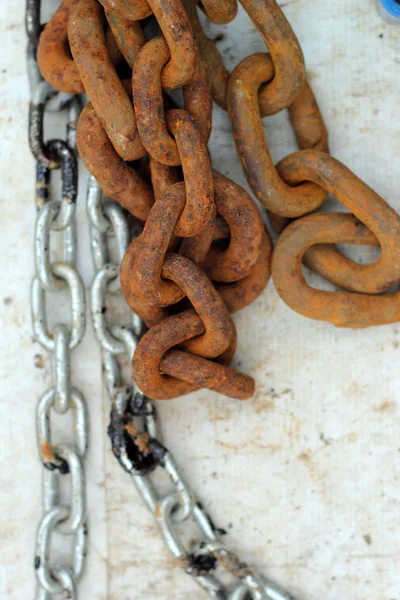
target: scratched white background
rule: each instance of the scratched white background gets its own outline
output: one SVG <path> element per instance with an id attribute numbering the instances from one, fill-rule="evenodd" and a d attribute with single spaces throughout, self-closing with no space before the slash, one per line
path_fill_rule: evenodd
<path id="1" fill-rule="evenodd" d="M 218 526 L 227 529 L 226 543 L 246 560 L 288 589 L 299 600 L 366 600 L 400 600 L 400 403 L 399 398 L 400 324 L 361 331 L 340 330 L 328 324 L 310 321 L 290 311 L 279 299 L 271 282 L 261 299 L 235 317 L 240 339 L 236 361 L 258 381 L 256 397 L 242 404 L 207 391 L 160 405 L 165 439 Z M 33 273 L 34 165 L 26 143 L 28 95 L 24 56 L 23 0 L 0 3 L 1 52 L 0 59 L 1 342 L 2 346 L 0 423 L 0 537 L 1 541 L 0 598 L 10 600 L 33 598 L 33 555 L 35 530 L 40 516 L 40 469 L 35 447 L 34 414 L 37 399 L 50 383 L 50 362 L 43 351 L 32 340 L 29 306 L 29 285 Z M 288 0 L 280 2 L 303 46 L 310 79 L 329 129 L 331 152 L 400 210 L 400 28 L 386 26 L 377 14 L 374 0 Z M 99 353 L 89 324 L 86 340 L 75 353 L 73 380 L 89 401 L 91 442 L 87 466 L 89 526 L 89 550 L 86 573 L 80 585 L 80 597 L 86 600 L 203 599 L 203 592 L 175 566 L 166 553 L 152 522 L 129 480 L 112 457 L 105 434 L 109 404 L 102 386 Z M 249 54 L 264 48 L 243 10 L 235 22 L 226 27 L 213 27 L 213 35 L 222 30 L 226 37 L 219 43 L 229 68 Z M 227 116 L 216 107 L 211 152 L 215 167 L 244 186 L 245 181 L 235 152 Z M 264 120 L 275 160 L 296 148 L 285 114 Z M 88 239 L 81 206 L 79 263 L 88 287 L 92 276 Z M 35 367 L 34 356 L 43 354 L 43 368 Z"/>

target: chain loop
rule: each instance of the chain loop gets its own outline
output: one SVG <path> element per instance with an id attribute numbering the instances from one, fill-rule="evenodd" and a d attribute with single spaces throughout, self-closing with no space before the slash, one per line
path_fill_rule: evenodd
<path id="1" fill-rule="evenodd" d="M 80 0 L 73 9 L 68 24 L 68 36 L 73 56 L 86 92 L 89 96 L 96 112 L 106 130 L 108 136 L 118 154 L 126 161 L 136 160 L 144 156 L 145 150 L 138 134 L 133 106 L 126 91 L 113 66 L 110 59 L 103 27 L 105 17 L 102 7 L 94 0 Z"/>
<path id="2" fill-rule="evenodd" d="M 71 324 L 69 329 L 70 337 L 69 347 L 71 351 L 81 342 L 85 331 L 86 317 L 84 310 L 85 302 L 84 286 L 79 274 L 73 266 L 62 263 L 53 263 L 53 273 L 67 284 L 70 295 L 71 305 Z M 45 297 L 46 291 L 41 287 L 39 278 L 36 276 L 33 281 L 31 298 L 32 308 L 32 319 L 34 332 L 38 341 L 44 348 L 50 352 L 54 352 L 55 346 L 54 336 L 48 332 L 46 310 Z"/>
<path id="3" fill-rule="evenodd" d="M 106 233 L 110 226 L 110 224 L 104 214 L 103 207 L 103 193 L 95 177 L 90 174 L 88 180 L 87 186 L 86 209 L 89 221 L 93 228 L 102 233 Z"/>
<path id="4" fill-rule="evenodd" d="M 36 423 L 37 431 L 37 440 L 39 453 L 44 466 L 50 470 L 57 469 L 67 472 L 65 461 L 60 459 L 56 450 L 53 446 L 51 436 L 51 431 L 50 412 L 52 407 L 56 408 L 56 392 L 55 388 L 49 388 L 42 396 L 37 405 Z M 74 422 L 75 440 L 73 445 L 81 458 L 85 457 L 86 451 L 88 444 L 88 422 L 86 402 L 82 394 L 76 388 L 72 388 L 70 398 L 70 405 L 74 410 L 75 415 Z"/>
<path id="5" fill-rule="evenodd" d="M 85 487 L 83 467 L 80 457 L 70 446 L 64 444 L 57 446 L 56 453 L 64 461 L 68 468 L 68 472 L 71 476 L 71 499 L 68 504 L 69 508 L 69 516 L 59 524 L 59 530 L 65 534 L 70 534 L 76 532 L 79 527 L 83 524 L 85 517 Z"/>
<path id="6" fill-rule="evenodd" d="M 36 270 L 42 289 L 53 292 L 65 286 L 65 281 L 55 277 L 52 268 L 50 257 L 50 237 L 54 222 L 60 211 L 60 202 L 52 201 L 46 203 L 40 211 L 36 220 L 35 235 L 35 256 Z M 64 237 L 64 242 L 63 246 L 64 252 L 63 262 L 73 264 L 75 261 L 76 246 L 75 241 L 75 234 L 73 222 L 65 228 L 63 233 Z"/>
<path id="7" fill-rule="evenodd" d="M 51 569 L 49 563 L 50 545 L 51 537 L 57 525 L 67 518 L 69 513 L 67 508 L 63 506 L 57 506 L 50 509 L 43 517 L 38 527 L 35 557 L 35 569 L 38 582 L 44 590 L 52 594 L 56 594 L 63 591 L 63 585 L 55 578 L 55 574 Z"/>
<path id="8" fill-rule="evenodd" d="M 50 98 L 56 94 L 56 90 L 51 87 L 47 81 L 41 80 L 36 86 L 32 92 L 32 96 L 29 115 L 29 133 L 30 147 L 33 154 L 38 163 L 50 169 L 60 168 L 60 163 L 57 157 L 51 156 L 47 147 L 44 141 L 43 127 L 44 123 L 44 116 L 46 104 Z"/>
<path id="9" fill-rule="evenodd" d="M 108 283 L 118 278 L 118 268 L 116 264 L 111 263 L 107 263 L 99 270 L 92 284 L 91 291 L 91 306 L 93 325 L 96 336 L 102 348 L 113 355 L 123 354 L 127 351 L 125 344 L 115 337 L 111 332 L 106 322 L 106 309 L 104 301 L 105 293 Z"/>
<path id="10" fill-rule="evenodd" d="M 194 496 L 187 483 L 184 479 L 173 456 L 169 452 L 164 456 L 162 464 L 163 468 L 168 475 L 171 481 L 176 487 L 176 492 L 174 495 L 177 501 L 171 516 L 175 523 L 179 523 L 188 519 L 192 514 L 195 502 Z"/>

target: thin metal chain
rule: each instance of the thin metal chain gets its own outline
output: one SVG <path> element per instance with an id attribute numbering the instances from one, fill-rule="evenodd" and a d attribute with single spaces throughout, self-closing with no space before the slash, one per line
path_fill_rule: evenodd
<path id="1" fill-rule="evenodd" d="M 28 38 L 28 70 L 31 93 L 29 121 L 29 139 L 31 149 L 37 161 L 36 174 L 35 275 L 32 283 L 31 300 L 33 330 L 36 339 L 52 356 L 52 385 L 39 400 L 36 413 L 36 430 L 39 455 L 43 468 L 43 513 L 37 532 L 34 564 L 37 581 L 36 600 L 48 600 L 61 594 L 71 599 L 77 598 L 76 585 L 82 574 L 86 552 L 87 527 L 86 523 L 84 462 L 88 439 L 88 423 L 86 402 L 82 394 L 71 382 L 70 356 L 73 349 L 78 346 L 84 336 L 86 320 L 86 308 L 83 282 L 75 267 L 76 249 L 75 214 L 77 191 L 77 161 L 75 143 L 75 125 L 81 108 L 78 97 L 58 93 L 47 83 L 42 80 L 36 62 L 36 53 L 40 30 L 40 0 L 27 0 L 26 23 Z M 59 319 L 50 332 L 47 323 L 46 294 L 56 294 L 65 289 L 69 291 L 71 323 Z M 68 110 L 67 140 L 52 140 L 45 142 L 43 122 L 46 109 L 58 112 Z M 52 435 L 52 416 L 56 413 L 63 416 L 70 412 L 73 416 L 73 435 L 68 443 L 57 444 Z M 62 535 L 72 542 L 72 559 L 61 562 L 52 558 L 52 535 Z M 54 230 L 62 233 L 62 255 L 58 261 L 52 260 L 50 249 Z M 60 199 L 50 191 L 51 174 L 54 169 L 61 169 L 62 190 Z M 70 475 L 70 497 L 61 497 L 60 482 Z"/>
<path id="2" fill-rule="evenodd" d="M 87 211 L 90 223 L 91 243 L 94 267 L 96 272 L 91 287 L 91 312 L 95 333 L 102 350 L 103 366 L 107 388 L 111 401 L 111 420 L 108 432 L 111 439 L 113 451 L 122 466 L 130 475 L 144 503 L 153 515 L 167 549 L 177 562 L 208 594 L 210 598 L 230 600 L 294 600 L 291 596 L 256 573 L 225 547 L 218 534 L 217 529 L 183 476 L 172 453 L 163 445 L 154 404 L 132 383 L 126 383 L 117 358 L 128 358 L 129 365 L 143 329 L 141 322 L 135 314 L 131 314 L 132 326 L 126 327 L 111 320 L 107 297 L 119 291 L 119 265 L 111 260 L 111 246 L 114 239 L 119 262 L 126 251 L 130 237 L 126 214 L 119 204 L 103 197 L 100 187 L 94 177 L 90 176 L 87 195 Z M 167 494 L 158 492 L 156 484 L 158 466 L 165 471 L 171 482 L 171 489 Z M 183 522 L 187 524 L 191 542 L 188 550 L 189 535 L 185 536 L 178 532 Z M 231 582 L 227 584 L 220 582 L 223 569 L 231 575 Z M 197 543 L 193 545 L 193 524 L 198 530 Z"/>

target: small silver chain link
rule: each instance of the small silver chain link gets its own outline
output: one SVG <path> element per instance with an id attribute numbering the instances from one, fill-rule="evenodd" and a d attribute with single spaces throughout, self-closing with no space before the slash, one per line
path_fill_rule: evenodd
<path id="1" fill-rule="evenodd" d="M 43 513 L 38 527 L 34 563 L 37 582 L 36 600 L 49 600 L 62 594 L 69 599 L 77 598 L 76 585 L 82 574 L 86 552 L 87 538 L 84 462 L 88 440 L 88 422 L 86 402 L 81 392 L 71 384 L 70 353 L 81 341 L 85 333 L 86 307 L 83 282 L 75 266 L 76 250 L 75 215 L 77 191 L 77 162 L 75 142 L 75 126 L 80 110 L 80 99 L 66 94 L 59 94 L 41 79 L 36 60 L 36 53 L 40 30 L 40 0 L 27 0 L 26 22 L 28 35 L 28 70 L 31 93 L 29 128 L 30 147 L 37 161 L 36 174 L 35 272 L 31 293 L 32 322 L 35 338 L 52 356 L 52 385 L 39 400 L 36 413 L 36 427 L 38 450 L 43 469 Z M 52 296 L 64 289 L 68 289 L 70 300 L 70 323 L 58 320 L 50 332 L 48 326 L 46 296 Z M 55 112 L 68 111 L 68 121 L 65 140 L 44 140 L 44 115 L 48 108 Z M 54 414 L 65 415 L 71 411 L 73 417 L 73 436 L 68 443 L 57 443 L 52 437 L 52 418 Z M 71 540 L 72 558 L 61 565 L 52 555 L 52 536 L 61 535 Z M 51 259 L 51 244 L 54 230 L 62 233 L 62 254 L 57 262 Z M 50 180 L 53 169 L 61 169 L 62 190 L 59 199 L 50 192 Z M 61 497 L 60 480 L 70 476 L 70 497 Z"/>
<path id="2" fill-rule="evenodd" d="M 77 599 L 76 585 L 82 575 L 87 543 L 85 500 L 85 482 L 83 466 L 88 440 L 88 422 L 86 402 L 80 391 L 71 385 L 70 353 L 81 341 L 85 331 L 85 295 L 81 278 L 74 265 L 76 256 L 75 211 L 77 188 L 77 168 L 74 133 L 80 107 L 78 97 L 57 92 L 41 79 L 36 60 L 36 51 L 40 33 L 40 0 L 27 0 L 26 22 L 28 37 L 28 72 L 32 96 L 29 128 L 31 149 L 37 161 L 36 203 L 38 211 L 35 229 L 35 275 L 32 286 L 32 309 L 33 329 L 37 340 L 53 357 L 53 385 L 42 395 L 37 407 L 36 424 L 38 447 L 43 469 L 43 515 L 37 531 L 35 562 L 37 582 L 36 600 L 50 600 L 61 593 L 68 599 Z M 90 175 L 86 203 L 95 273 L 91 288 L 90 301 L 94 331 L 101 348 L 105 381 L 111 401 L 111 419 L 108 431 L 114 453 L 122 467 L 129 473 L 144 503 L 152 514 L 167 548 L 176 561 L 212 598 L 222 600 L 295 600 L 291 596 L 259 575 L 225 547 L 215 526 L 185 479 L 172 454 L 163 444 L 154 403 L 144 395 L 130 379 L 124 377 L 123 362 L 129 364 L 143 331 L 143 325 L 138 316 L 126 310 L 130 325 L 123 325 L 120 320 L 111 321 L 107 300 L 120 294 L 119 265 L 132 237 L 125 211 L 114 201 L 104 198 L 98 182 Z M 58 322 L 49 332 L 46 315 L 46 294 L 54 294 L 65 288 L 69 290 L 71 323 Z M 45 111 L 58 112 L 65 109 L 70 112 L 66 140 L 44 141 L 43 124 Z M 51 416 L 53 412 L 63 415 L 73 412 L 75 439 L 68 444 L 56 444 L 52 438 Z M 64 565 L 55 564 L 51 557 L 52 534 L 68 535 L 72 543 L 72 561 Z M 62 200 L 50 199 L 50 176 L 54 168 L 62 168 Z M 60 261 L 51 261 L 50 244 L 53 230 L 63 233 L 63 255 Z M 156 488 L 158 468 L 163 468 L 171 483 L 170 492 L 161 494 Z M 70 498 L 60 500 L 60 482 L 69 473 L 71 481 Z M 193 535 L 181 535 L 182 523 L 198 529 L 197 543 L 193 543 Z M 133 225 L 133 237 L 139 233 L 139 226 Z"/>

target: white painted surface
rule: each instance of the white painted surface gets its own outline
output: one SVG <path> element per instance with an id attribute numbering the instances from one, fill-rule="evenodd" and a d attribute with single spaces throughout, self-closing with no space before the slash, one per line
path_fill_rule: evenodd
<path id="1" fill-rule="evenodd" d="M 218 526 L 228 529 L 227 543 L 246 560 L 290 590 L 300 600 L 366 600 L 400 600 L 400 448 L 399 439 L 400 417 L 399 390 L 400 324 L 361 331 L 342 330 L 297 316 L 280 301 L 271 284 L 260 299 L 235 317 L 240 338 L 236 362 L 257 379 L 257 392 L 253 400 L 240 404 L 207 391 L 160 405 L 165 439 Z M 40 469 L 35 448 L 34 411 L 37 398 L 50 383 L 48 358 L 32 340 L 29 310 L 29 284 L 33 271 L 33 162 L 26 143 L 28 93 L 24 60 L 23 2 L 0 4 L 2 51 L 0 56 L 1 290 L 1 342 L 2 346 L 0 424 L 0 526 L 1 546 L 0 597 L 11 600 L 34 597 L 33 548 L 35 531 L 40 515 Z M 281 3 L 303 46 L 312 85 L 329 128 L 331 151 L 399 210 L 400 98 L 400 28 L 388 26 L 377 16 L 375 0 L 289 0 Z M 86 574 L 80 586 L 80 597 L 89 600 L 183 599 L 203 597 L 202 592 L 169 560 L 152 522 L 130 482 L 111 455 L 105 433 L 109 405 L 101 384 L 99 353 L 89 325 L 86 340 L 74 355 L 74 381 L 88 398 L 91 421 L 91 443 L 87 466 L 90 539 Z M 227 116 L 216 108 L 211 151 L 215 167 L 244 185 L 244 178 L 233 146 Z M 247 54 L 264 49 L 249 20 L 241 13 L 236 22 L 225 28 L 226 38 L 220 43 L 230 67 Z M 296 147 L 285 115 L 266 119 L 265 128 L 276 160 Z M 89 249 L 82 206 L 80 264 L 87 286 L 92 276 Z M 44 369 L 34 368 L 34 355 L 44 355 Z"/>

